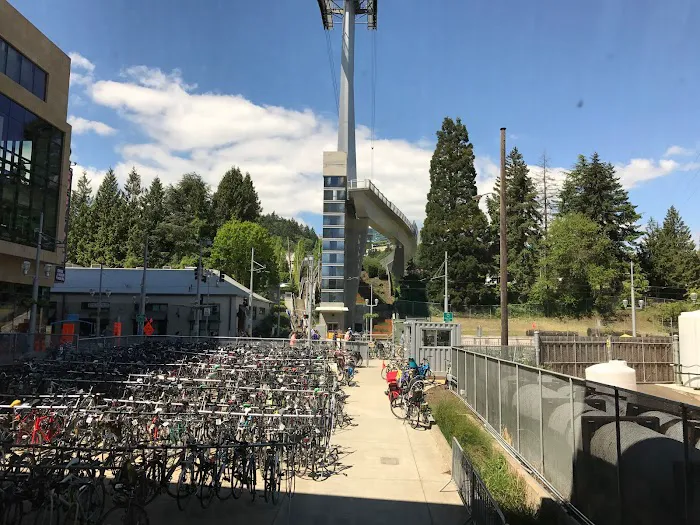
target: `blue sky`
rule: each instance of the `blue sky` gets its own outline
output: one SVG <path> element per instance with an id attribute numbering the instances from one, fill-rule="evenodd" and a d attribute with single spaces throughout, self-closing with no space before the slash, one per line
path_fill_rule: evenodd
<path id="1" fill-rule="evenodd" d="M 579 153 L 599 152 L 602 158 L 615 164 L 640 213 L 661 219 L 670 205 L 676 205 L 698 239 L 700 226 L 700 136 L 697 100 L 699 90 L 700 4 L 693 0 L 600 0 L 589 2 L 513 2 L 382 0 L 379 10 L 379 29 L 374 35 L 358 25 L 356 59 L 356 105 L 358 129 L 358 178 L 370 178 L 413 219 L 422 220 L 434 137 L 444 115 L 463 118 L 475 147 L 480 190 L 487 191 L 497 173 L 499 127 L 508 127 L 508 147 L 517 146 L 533 167 L 545 149 L 557 174 L 570 167 Z M 66 52 L 74 53 L 70 111 L 74 124 L 73 151 L 80 170 L 85 169 L 98 186 L 103 171 L 112 165 L 122 179 L 133 164 L 148 182 L 156 174 L 169 183 L 187 171 L 199 171 L 213 186 L 229 165 L 237 165 L 252 174 L 265 210 L 295 216 L 317 227 L 321 200 L 321 151 L 335 148 L 336 105 L 326 40 L 315 0 L 223 1 L 151 0 L 147 2 L 64 0 L 59 10 L 53 0 L 10 0 L 13 5 Z M 369 154 L 372 103 L 371 60 L 373 39 L 377 58 L 374 155 Z M 338 75 L 340 26 L 331 33 L 332 58 Z"/>

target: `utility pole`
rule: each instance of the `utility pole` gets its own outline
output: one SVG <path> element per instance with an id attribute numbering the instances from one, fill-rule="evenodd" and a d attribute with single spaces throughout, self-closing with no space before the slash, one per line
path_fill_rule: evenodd
<path id="1" fill-rule="evenodd" d="M 37 244 L 35 256 L 35 263 L 32 294 L 32 302 L 30 314 L 30 321 L 28 342 L 29 352 L 33 352 L 35 345 L 35 338 L 37 327 L 37 307 L 39 291 L 39 280 L 40 262 L 43 231 L 43 223 L 44 215 L 41 211 L 39 223 L 39 228 L 37 232 Z"/>
<path id="2" fill-rule="evenodd" d="M 250 308 L 249 323 L 250 327 L 249 334 L 252 338 L 253 322 L 252 316 L 253 308 L 253 303 L 254 265 L 254 247 L 252 247 L 251 250 L 250 278 L 249 297 L 249 310 Z"/>
<path id="3" fill-rule="evenodd" d="M 508 280 L 507 263 L 507 247 L 506 200 L 507 196 L 506 177 L 506 127 L 501 127 L 500 132 L 501 160 L 500 181 L 500 296 L 501 318 L 501 346 L 508 346 L 508 307 L 507 284 Z"/>
<path id="4" fill-rule="evenodd" d="M 146 232 L 144 240 L 143 269 L 142 272 L 141 289 L 138 324 L 138 335 L 143 336 L 144 334 L 145 311 L 146 305 L 146 283 L 148 263 L 148 235 Z"/>
<path id="5" fill-rule="evenodd" d="M 632 336 L 636 338 L 636 307 L 635 302 L 634 279 L 634 265 L 633 261 L 630 261 L 630 276 L 631 296 L 632 318 Z"/>
<path id="6" fill-rule="evenodd" d="M 101 331 L 101 301 L 102 291 L 103 267 L 103 263 L 100 263 L 99 283 L 98 292 L 97 312 L 96 331 L 95 336 L 100 337 L 102 332 Z"/>
<path id="7" fill-rule="evenodd" d="M 202 277 L 202 240 L 200 237 L 199 242 L 199 251 L 198 266 L 196 286 L 196 294 L 195 317 L 195 328 L 194 333 L 197 338 L 200 334 L 201 298 L 200 285 Z"/>
<path id="8" fill-rule="evenodd" d="M 447 314 L 449 305 L 448 286 L 448 258 L 447 251 L 445 251 L 444 256 L 444 312 Z"/>

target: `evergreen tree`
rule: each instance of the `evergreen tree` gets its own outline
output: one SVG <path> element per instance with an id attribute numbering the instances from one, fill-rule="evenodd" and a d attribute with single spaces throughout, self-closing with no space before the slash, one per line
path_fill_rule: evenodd
<path id="1" fill-rule="evenodd" d="M 267 229 L 271 235 L 279 237 L 283 242 L 285 246 L 288 238 L 291 245 L 295 245 L 301 239 L 308 239 L 314 242 L 318 239 L 318 236 L 313 228 L 302 224 L 294 219 L 287 219 L 278 215 L 274 212 L 264 215 L 259 218 L 258 223 Z"/>
<path id="2" fill-rule="evenodd" d="M 560 195 L 559 210 L 560 214 L 581 213 L 596 223 L 604 234 L 610 239 L 617 258 L 622 261 L 629 260 L 630 246 L 641 234 L 637 224 L 640 216 L 629 200 L 628 193 L 622 186 L 612 164 L 601 161 L 598 154 L 594 152 L 589 161 L 581 154 L 577 163 L 565 179 Z"/>
<path id="3" fill-rule="evenodd" d="M 652 219 L 649 223 L 640 247 L 640 256 L 642 267 L 648 276 L 650 284 L 655 295 L 662 297 L 677 299 L 682 299 L 689 288 L 697 286 L 700 282 L 700 261 L 692 237 L 690 229 L 685 223 L 673 205 L 668 211 L 661 227 Z"/>
<path id="4" fill-rule="evenodd" d="M 84 171 L 78 182 L 77 189 L 72 192 L 70 207 L 69 229 L 67 239 L 67 261 L 82 266 L 89 266 L 90 260 L 91 246 L 94 240 L 93 208 L 92 188 L 86 174 Z"/>
<path id="5" fill-rule="evenodd" d="M 517 148 L 513 148 L 506 159 L 507 205 L 507 228 L 509 295 L 512 301 L 517 303 L 526 302 L 531 287 L 537 278 L 538 258 L 538 246 L 542 235 L 541 230 L 542 214 L 541 216 L 535 185 L 529 174 L 528 167 Z M 494 266 L 492 271 L 493 275 L 498 275 L 499 262 L 500 222 L 500 181 L 496 182 L 494 193 L 487 202 L 493 242 Z"/>
<path id="6" fill-rule="evenodd" d="M 149 267 L 159 268 L 167 264 L 170 260 L 170 248 L 167 242 L 166 210 L 165 205 L 165 190 L 159 178 L 155 177 L 148 188 L 144 193 L 142 200 L 143 214 L 143 228 L 148 232 L 149 252 Z"/>
<path id="7" fill-rule="evenodd" d="M 123 228 L 126 233 L 127 242 L 124 267 L 135 267 L 143 264 L 143 249 L 144 235 L 143 212 L 143 189 L 141 185 L 141 178 L 137 171 L 132 167 L 124 187 L 124 205 Z"/>
<path id="8" fill-rule="evenodd" d="M 168 187 L 165 194 L 165 207 L 167 211 L 167 218 L 163 227 L 163 232 L 169 249 L 171 264 L 178 265 L 199 255 L 199 239 L 212 239 L 216 230 L 212 220 L 211 201 L 211 194 L 208 186 L 197 173 L 189 173 L 182 176 L 177 184 Z"/>
<path id="9" fill-rule="evenodd" d="M 90 258 L 90 263 L 101 263 L 109 267 L 118 267 L 122 265 L 124 256 L 125 237 L 120 226 L 123 217 L 124 199 L 113 170 L 110 168 L 99 187 L 95 198 L 92 217 L 95 234 L 94 242 L 91 243 Z"/>
<path id="10" fill-rule="evenodd" d="M 455 121 L 448 117 L 444 119 L 441 129 L 437 133 L 437 144 L 430 164 L 430 177 L 431 185 L 426 206 L 426 218 L 421 232 L 420 263 L 424 271 L 429 275 L 435 274 L 443 263 L 445 250 L 448 254 L 450 287 L 449 292 L 453 309 L 457 310 L 469 304 L 481 303 L 488 294 L 485 283 L 489 267 L 488 236 L 488 221 L 475 200 L 476 190 L 473 146 L 469 141 L 467 129 L 458 117 Z M 441 302 L 443 296 L 442 285 L 434 280 L 428 288 L 430 301 Z"/>
<path id="11" fill-rule="evenodd" d="M 251 178 L 247 172 L 244 176 L 238 167 L 233 167 L 226 172 L 221 180 L 212 200 L 213 213 L 217 227 L 219 227 L 230 219 L 235 219 L 241 221 L 257 221 L 261 213 L 261 207 L 259 199 Z"/>

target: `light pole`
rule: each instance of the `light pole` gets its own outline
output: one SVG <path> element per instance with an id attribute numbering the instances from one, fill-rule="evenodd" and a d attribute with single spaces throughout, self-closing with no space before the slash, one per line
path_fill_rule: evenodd
<path id="1" fill-rule="evenodd" d="M 277 337 L 279 337 L 280 331 L 280 304 L 279 304 L 281 300 L 281 290 L 287 288 L 289 284 L 285 283 L 279 283 L 278 285 L 277 304 Z"/>
<path id="2" fill-rule="evenodd" d="M 28 343 L 30 352 L 34 351 L 37 320 L 37 306 L 39 290 L 39 271 L 42 239 L 43 235 L 43 225 L 44 215 L 42 211 L 40 215 L 39 229 L 37 231 L 37 247 L 35 257 L 35 270 L 33 279 L 32 300 L 30 318 L 30 322 Z"/>
<path id="3" fill-rule="evenodd" d="M 370 311 L 369 318 L 369 338 L 370 342 L 372 341 L 373 329 L 373 308 L 378 306 L 378 299 L 373 297 L 373 285 L 371 285 L 371 290 L 370 299 L 365 299 L 365 305 L 369 307 Z"/>
<path id="4" fill-rule="evenodd" d="M 261 272 L 265 270 L 265 266 L 259 263 L 254 260 L 254 247 L 252 247 L 251 250 L 250 278 L 249 301 L 250 314 L 249 317 L 249 323 L 250 327 L 249 334 L 252 338 L 253 326 L 253 320 L 252 316 L 253 308 L 253 295 L 254 273 Z"/>
<path id="5" fill-rule="evenodd" d="M 636 338 L 636 311 L 634 283 L 634 264 L 631 260 L 630 265 L 630 284 L 631 296 L 632 318 L 632 336 Z"/>

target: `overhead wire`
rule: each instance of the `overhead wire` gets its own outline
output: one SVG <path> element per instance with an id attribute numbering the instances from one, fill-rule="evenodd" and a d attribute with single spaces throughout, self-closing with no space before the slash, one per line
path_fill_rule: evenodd
<path id="1" fill-rule="evenodd" d="M 376 88 L 377 66 L 376 31 L 372 31 L 371 46 L 371 55 L 372 53 L 371 62 L 371 135 L 370 139 L 371 145 L 371 163 L 370 178 L 373 179 L 374 169 L 374 154 L 375 132 L 376 110 Z"/>
<path id="2" fill-rule="evenodd" d="M 336 107 L 336 113 L 339 114 L 339 93 L 338 82 L 336 78 L 336 70 L 333 55 L 332 40 L 331 42 L 330 31 L 324 31 L 326 40 L 326 45 L 329 63 L 330 73 L 333 88 Z"/>

